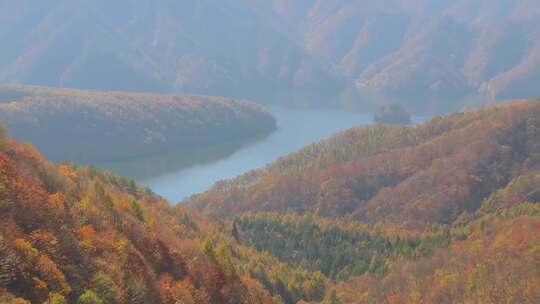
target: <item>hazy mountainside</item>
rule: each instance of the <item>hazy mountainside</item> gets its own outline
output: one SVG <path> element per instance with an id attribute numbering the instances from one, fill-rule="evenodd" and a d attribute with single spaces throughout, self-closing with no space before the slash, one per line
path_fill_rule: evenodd
<path id="1" fill-rule="evenodd" d="M 15 138 L 33 143 L 54 161 L 71 161 L 84 162 L 141 156 L 167 151 L 176 151 L 187 155 L 197 150 L 234 141 L 246 140 L 261 135 L 267 134 L 275 129 L 275 119 L 263 107 L 247 101 L 240 101 L 219 97 L 191 96 L 173 96 L 116 92 L 85 91 L 66 89 L 57 89 L 44 87 L 4 85 L 0 87 L 0 117 L 6 124 Z"/>
<path id="2" fill-rule="evenodd" d="M 0 39 L 6 42 L 0 50 L 0 82 L 13 82 L 67 87 L 161 92 L 168 91 L 250 98 L 263 102 L 280 102 L 285 104 L 346 106 L 360 108 L 387 101 L 402 103 L 417 111 L 445 111 L 458 109 L 480 99 L 530 98 L 540 95 L 536 84 L 540 78 L 540 24 L 536 21 L 540 15 L 540 5 L 537 1 L 519 0 L 455 0 L 433 1 L 386 0 L 382 1 L 352 0 L 253 1 L 241 0 L 180 2 L 171 0 L 71 1 L 5 1 L 0 1 Z"/>
<path id="3" fill-rule="evenodd" d="M 539 161 L 540 100 L 527 102 L 517 102 L 470 112 L 453 114 L 447 117 L 437 117 L 426 123 L 412 127 L 396 127 L 381 125 L 362 127 L 342 132 L 331 138 L 309 146 L 279 160 L 265 168 L 250 172 L 233 180 L 219 182 L 209 191 L 193 197 L 187 202 L 217 218 L 230 218 L 248 211 L 268 211 L 304 213 L 309 211 L 324 217 L 335 218 L 346 216 L 365 222 L 382 222 L 408 228 L 422 228 L 434 223 L 449 224 L 460 218 L 471 216 L 480 207 L 482 200 L 505 185 L 511 180 L 538 168 Z"/>
<path id="4" fill-rule="evenodd" d="M 315 0 L 297 1 L 257 1 L 268 10 L 273 12 L 297 31 L 298 38 L 309 52 L 325 60 L 336 67 L 342 74 L 352 78 L 364 102 L 377 102 L 389 100 L 406 104 L 417 110 L 425 110 L 426 105 L 435 110 L 457 109 L 479 98 L 471 98 L 479 93 L 488 99 L 533 98 L 540 94 L 534 85 L 540 78 L 539 44 L 540 40 L 540 24 L 536 21 L 540 15 L 540 4 L 534 1 L 512 0 L 479 1 L 473 0 L 417 1 L 388 0 L 375 2 L 362 0 L 344 1 L 319 1 Z"/>
<path id="5" fill-rule="evenodd" d="M 3 45 L 0 54 L 0 81 L 80 88 L 160 92 L 169 91 L 225 96 L 255 98 L 265 101 L 274 101 L 284 94 L 290 98 L 297 93 L 304 94 L 316 88 L 318 92 L 308 99 L 323 99 L 325 88 L 334 95 L 339 81 L 308 55 L 287 34 L 276 30 L 274 24 L 260 12 L 252 8 L 248 1 L 206 1 L 182 2 L 166 0 L 152 1 L 136 1 L 130 0 L 114 1 L 56 1 L 46 0 L 37 4 L 32 1 L 0 1 L 0 39 L 10 42 Z"/>
<path id="6" fill-rule="evenodd" d="M 322 275 L 328 280 L 322 303 L 473 303 L 479 301 L 490 303 L 535 303 L 540 299 L 538 262 L 540 239 L 540 100 L 524 102 L 513 102 L 433 119 L 421 125 L 410 127 L 397 127 L 382 125 L 368 126 L 348 130 L 282 158 L 264 168 L 247 173 L 235 179 L 219 182 L 209 191 L 192 197 L 186 201 L 191 206 L 211 216 L 232 223 L 231 234 L 238 243 L 266 253 L 284 263 L 288 263 Z"/>
<path id="7" fill-rule="evenodd" d="M 44 160 L 31 146 L 14 142 L 2 133 L 0 159 L 0 303 L 228 303 L 274 303 L 268 292 L 247 275 L 236 269 L 224 241 L 219 241 L 219 227 L 178 206 L 173 206 L 130 181 L 93 168 L 77 168 L 64 165 L 57 166 Z"/>

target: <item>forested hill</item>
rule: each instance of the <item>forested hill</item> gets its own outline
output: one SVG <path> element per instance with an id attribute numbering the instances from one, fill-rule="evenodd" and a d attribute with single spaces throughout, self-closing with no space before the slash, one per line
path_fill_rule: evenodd
<path id="1" fill-rule="evenodd" d="M 199 149 L 232 141 L 243 141 L 272 132 L 275 128 L 275 119 L 262 107 L 247 101 L 240 101 L 219 97 L 191 96 L 177 96 L 115 92 L 87 91 L 30 86 L 0 85 L 0 116 L 15 138 L 33 143 L 51 159 L 57 161 L 74 161 L 81 162 L 110 160 L 158 153 L 165 150 L 188 154 Z"/>
<path id="2" fill-rule="evenodd" d="M 132 181 L 95 168 L 49 163 L 32 145 L 17 143 L 0 131 L 0 303 L 48 303 L 107 303 L 132 304 L 155 303 L 178 304 L 257 303 L 280 304 L 311 303 L 330 304 L 353 303 L 525 303 L 537 304 L 540 282 L 537 261 L 540 254 L 540 193 L 540 173 L 538 169 L 538 102 L 519 103 L 443 118 L 413 129 L 379 127 L 387 134 L 401 130 L 399 144 L 393 136 L 368 149 L 347 144 L 341 139 L 342 147 L 366 158 L 397 149 L 395 145 L 415 147 L 435 140 L 444 148 L 443 134 L 463 128 L 464 136 L 470 139 L 473 126 L 484 131 L 479 138 L 492 136 L 492 142 L 506 138 L 503 157 L 497 159 L 502 167 L 488 168 L 501 179 L 475 211 L 464 212 L 451 225 L 434 223 L 423 229 L 399 229 L 393 218 L 380 218 L 388 224 L 371 223 L 356 215 L 334 219 L 334 213 L 322 213 L 320 207 L 283 214 L 276 212 L 244 212 L 247 208 L 240 208 L 234 220 L 213 221 L 180 205 L 173 206 Z M 367 129 L 348 131 L 328 141 L 308 147 L 297 155 L 313 153 L 310 159 L 285 158 L 273 165 L 274 175 L 302 172 L 308 178 L 331 163 L 347 165 L 351 159 L 337 153 L 315 162 L 314 154 L 322 153 L 322 147 L 350 133 L 349 143 L 355 142 L 352 135 Z M 290 188 L 280 188 L 285 195 L 304 195 L 304 186 L 289 178 Z M 244 176 L 246 188 L 221 191 L 224 199 L 252 189 Z M 406 130 L 425 130 L 425 138 L 406 136 Z M 262 184 L 251 181 L 261 193 L 270 190 L 274 186 Z M 473 176 L 479 188 L 487 174 Z M 482 163 L 466 157 L 469 163 L 482 169 Z M 440 208 L 434 200 L 422 208 Z M 510 124 L 515 131 L 509 138 L 505 132 Z M 327 195 L 336 202 L 347 201 L 338 196 Z M 494 129 L 486 129 L 484 124 L 500 126 Z M 428 125 L 439 127 L 428 132 Z M 257 192 L 245 192 L 257 198 Z"/>
<path id="3" fill-rule="evenodd" d="M 0 41 L 5 41 L 0 49 L 0 82 L 33 84 L 90 89 L 156 92 L 170 92 L 239 97 L 296 106 L 345 106 L 363 109 L 378 106 L 387 101 L 401 103 L 414 112 L 455 111 L 480 100 L 471 96 L 480 95 L 490 99 L 531 98 L 540 94 L 537 84 L 540 78 L 540 2 L 531 0 L 380 0 L 376 2 L 368 0 L 231 0 L 223 1 L 117 0 L 113 2 L 106 0 L 80 1 L 66 0 L 0 0 Z"/>
<path id="4" fill-rule="evenodd" d="M 214 243 L 219 234 L 218 227 L 179 206 L 175 207 L 129 180 L 90 167 L 57 166 L 47 161 L 30 145 L 15 142 L 1 133 L 0 140 L 0 303 L 172 303 L 273 303 L 268 292 L 252 279 L 236 271 L 227 247 L 222 243 Z"/>
<path id="5" fill-rule="evenodd" d="M 425 124 L 411 127 L 398 127 L 382 125 L 367 126 L 344 131 L 326 140 L 306 147 L 297 152 L 283 158 L 265 168 L 250 172 L 233 180 L 219 182 L 209 191 L 188 199 L 189 204 L 217 218 L 230 218 L 249 211 L 260 211 L 293 212 L 298 214 L 311 213 L 324 217 L 335 218 L 347 217 L 364 222 L 382 222 L 404 228 L 423 228 L 433 223 L 450 224 L 460 219 L 472 217 L 482 208 L 485 199 L 512 181 L 538 170 L 540 163 L 540 100 L 524 102 L 515 102 L 433 119 Z M 495 203 L 490 208 L 500 208 L 502 203 Z"/>
<path id="6" fill-rule="evenodd" d="M 233 180 L 219 182 L 210 191 L 192 197 L 187 203 L 213 217 L 222 219 L 231 225 L 231 234 L 237 243 L 265 253 L 281 262 L 324 275 L 327 281 L 324 295 L 279 293 L 286 304 L 301 299 L 313 303 L 523 303 L 536 304 L 540 298 L 540 273 L 537 268 L 540 245 L 540 100 L 510 103 L 433 119 L 425 124 L 411 127 L 376 125 L 347 130 L 281 159 L 265 168 L 248 173 Z"/>

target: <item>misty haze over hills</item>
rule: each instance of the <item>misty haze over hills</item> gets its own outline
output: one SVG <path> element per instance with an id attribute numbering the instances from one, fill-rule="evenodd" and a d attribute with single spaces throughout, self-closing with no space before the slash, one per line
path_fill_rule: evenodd
<path id="1" fill-rule="evenodd" d="M 540 0 L 0 0 L 0 304 L 367 304 L 540 303 Z"/>
<path id="2" fill-rule="evenodd" d="M 377 2 L 364 0 L 304 0 L 300 1 L 272 0 L 181 1 L 163 0 L 76 1 L 70 0 L 16 1 L 0 0 L 0 39 L 5 42 L 0 49 L 0 83 L 21 83 L 93 89 L 162 92 L 176 92 L 249 98 L 265 103 L 278 102 L 283 104 L 341 106 L 360 109 L 382 102 L 393 101 L 407 104 L 412 109 L 443 111 L 463 108 L 474 95 L 475 101 L 516 98 L 529 98 L 540 94 L 537 84 L 540 76 L 540 2 L 525 0 L 386 0 Z"/>

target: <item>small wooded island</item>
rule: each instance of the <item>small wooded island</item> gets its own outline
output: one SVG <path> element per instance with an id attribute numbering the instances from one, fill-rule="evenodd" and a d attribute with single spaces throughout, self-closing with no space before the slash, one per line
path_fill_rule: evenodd
<path id="1" fill-rule="evenodd" d="M 406 125 L 411 123 L 411 115 L 402 105 L 398 104 L 390 104 L 382 106 L 374 116 L 374 121 L 378 123 L 387 124 L 395 124 Z"/>

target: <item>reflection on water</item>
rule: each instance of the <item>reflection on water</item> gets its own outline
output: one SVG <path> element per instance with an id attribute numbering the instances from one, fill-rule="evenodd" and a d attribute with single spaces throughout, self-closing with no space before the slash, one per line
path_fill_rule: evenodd
<path id="1" fill-rule="evenodd" d="M 276 117 L 278 126 L 277 130 L 270 135 L 247 143 L 231 143 L 225 146 L 215 147 L 188 157 L 179 152 L 142 159 L 100 165 L 122 175 L 133 177 L 139 182 L 150 187 L 153 191 L 174 202 L 178 202 L 189 196 L 209 189 L 216 181 L 234 177 L 248 171 L 265 165 L 279 157 L 287 154 L 339 131 L 355 126 L 372 123 L 371 115 L 365 114 L 340 111 L 316 110 L 301 111 L 274 107 L 269 109 Z"/>
<path id="2" fill-rule="evenodd" d="M 214 162 L 230 156 L 237 151 L 243 148 L 263 140 L 271 134 L 264 134 L 254 138 L 235 141 L 231 141 L 227 143 L 208 147 L 194 151 L 179 150 L 171 151 L 157 155 L 147 156 L 139 158 L 132 158 L 119 161 L 107 162 L 101 162 L 98 166 L 106 168 L 120 175 L 130 177 L 138 181 L 142 181 L 149 180 L 180 171 L 192 167 Z"/>

